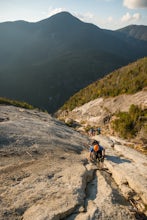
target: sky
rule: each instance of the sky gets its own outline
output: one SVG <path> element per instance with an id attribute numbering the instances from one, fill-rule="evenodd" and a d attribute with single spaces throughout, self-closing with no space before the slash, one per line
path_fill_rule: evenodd
<path id="1" fill-rule="evenodd" d="M 114 30 L 127 26 L 131 24 L 143 25 L 147 25 L 147 0 L 0 0 L 0 22 L 10 21 L 23 20 L 30 22 L 36 22 L 47 18 L 53 15 L 62 11 L 67 11 L 81 20 L 85 22 L 92 23 L 101 28 L 105 29 Z"/>

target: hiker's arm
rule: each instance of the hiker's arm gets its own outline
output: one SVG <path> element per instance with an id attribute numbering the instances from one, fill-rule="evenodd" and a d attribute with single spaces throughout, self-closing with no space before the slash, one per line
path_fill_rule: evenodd
<path id="1" fill-rule="evenodd" d="M 90 162 L 93 158 L 93 154 L 92 149 L 90 149 L 89 156 L 89 157 Z"/>
<path id="2" fill-rule="evenodd" d="M 105 148 L 103 148 L 102 155 L 104 158 L 105 156 Z"/>

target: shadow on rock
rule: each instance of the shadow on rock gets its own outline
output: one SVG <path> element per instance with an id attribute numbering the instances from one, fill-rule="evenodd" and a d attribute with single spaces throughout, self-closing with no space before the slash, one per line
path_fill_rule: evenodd
<path id="1" fill-rule="evenodd" d="M 106 159 L 118 164 L 123 163 L 131 163 L 131 160 L 126 159 L 122 159 L 119 157 L 115 156 L 111 156 L 107 155 L 106 158 Z"/>

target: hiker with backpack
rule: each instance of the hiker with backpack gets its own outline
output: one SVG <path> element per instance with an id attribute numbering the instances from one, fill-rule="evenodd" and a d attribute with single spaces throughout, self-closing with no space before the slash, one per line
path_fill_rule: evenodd
<path id="1" fill-rule="evenodd" d="M 92 147 L 91 145 L 89 151 L 90 149 L 90 161 L 93 162 L 98 161 L 102 163 L 104 162 L 105 154 L 105 148 L 101 146 L 100 145 L 98 141 L 96 140 L 95 139 L 92 143 Z"/>
<path id="2" fill-rule="evenodd" d="M 93 136 L 94 134 L 94 129 L 92 128 L 90 128 L 89 132 L 89 136 Z"/>
<path id="3" fill-rule="evenodd" d="M 100 135 L 101 133 L 101 128 L 99 126 L 97 129 L 97 134 Z"/>

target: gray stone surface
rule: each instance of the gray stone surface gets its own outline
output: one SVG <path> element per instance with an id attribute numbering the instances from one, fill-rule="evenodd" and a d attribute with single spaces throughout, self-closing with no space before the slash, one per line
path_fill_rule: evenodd
<path id="1" fill-rule="evenodd" d="M 59 117 L 62 118 L 69 118 L 78 122 L 84 125 L 84 123 L 91 124 L 89 125 L 95 126 L 99 126 L 103 124 L 103 119 L 116 112 L 121 110 L 122 111 L 128 111 L 130 107 L 131 104 L 138 105 L 142 107 L 143 108 L 147 108 L 147 91 L 144 90 L 139 92 L 132 95 L 127 95 L 125 94 L 114 97 L 106 98 L 98 98 L 87 103 L 68 112 L 68 114 L 60 113 L 59 112 Z"/>
<path id="2" fill-rule="evenodd" d="M 99 140 L 101 144 L 105 146 L 107 154 L 106 156 L 105 165 L 112 173 L 112 175 L 118 185 L 125 196 L 128 197 L 130 193 L 134 193 L 137 194 L 144 204 L 147 204 L 147 156 L 135 150 L 128 147 L 127 146 L 127 142 L 124 141 L 119 138 L 116 138 L 112 136 L 107 137 L 102 135 L 98 135 L 100 136 L 95 136 L 95 139 Z M 112 140 L 115 144 L 114 143 L 114 148 L 111 147 L 111 143 L 110 140 Z"/>
<path id="3" fill-rule="evenodd" d="M 135 161 L 131 158 L 126 157 L 122 158 L 118 149 L 109 149 L 109 139 L 103 136 L 96 136 L 106 147 L 107 156 L 105 164 L 110 170 L 118 185 L 116 185 L 110 174 L 104 171 L 98 171 L 96 166 L 88 162 L 88 149 L 83 145 L 90 141 L 87 136 L 81 134 L 66 126 L 46 113 L 40 112 L 36 110 L 27 110 L 10 106 L 6 106 L 0 105 L 0 118 L 4 119 L 0 121 L 0 220 L 44 220 L 73 219 L 82 220 L 89 219 L 120 219 L 124 220 L 129 219 L 137 219 L 136 217 L 138 210 L 132 210 L 134 207 L 129 203 L 125 199 L 120 191 L 122 185 L 122 191 L 125 196 L 132 190 L 135 190 L 138 183 L 138 180 L 133 183 L 135 176 L 136 164 L 137 160 Z M 143 187 L 140 183 L 140 189 L 136 193 L 137 196 L 146 202 L 146 194 L 142 195 L 145 192 L 146 182 L 142 175 L 146 175 L 145 164 L 144 158 L 142 164 L 137 170 L 138 174 L 137 178 L 144 182 Z M 130 171 L 127 180 L 125 175 L 120 175 L 121 171 L 125 173 L 125 169 Z M 129 187 L 125 188 L 124 182 L 127 181 Z M 121 163 L 118 161 L 124 161 Z"/>

